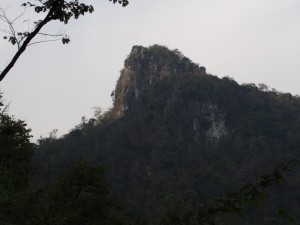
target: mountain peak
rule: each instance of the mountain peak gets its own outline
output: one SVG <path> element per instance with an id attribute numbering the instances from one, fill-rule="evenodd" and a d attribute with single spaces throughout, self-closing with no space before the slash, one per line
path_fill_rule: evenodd
<path id="1" fill-rule="evenodd" d="M 122 71 L 114 92 L 114 108 L 113 110 L 116 117 L 121 117 L 132 105 L 142 92 L 161 80 L 172 77 L 175 77 L 191 75 L 203 75 L 207 73 L 205 67 L 200 67 L 182 54 L 178 49 L 171 50 L 165 46 L 155 45 L 148 47 L 134 45 L 132 48 L 131 52 L 125 61 Z"/>

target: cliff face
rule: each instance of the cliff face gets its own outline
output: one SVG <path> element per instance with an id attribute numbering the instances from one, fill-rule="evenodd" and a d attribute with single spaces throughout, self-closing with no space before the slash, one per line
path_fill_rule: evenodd
<path id="1" fill-rule="evenodd" d="M 133 46 L 131 53 L 125 61 L 122 71 L 114 92 L 115 96 L 114 107 L 114 112 L 116 117 L 122 117 L 124 114 L 133 104 L 144 91 L 146 89 L 152 86 L 161 80 L 172 77 L 183 76 L 193 74 L 198 75 L 205 74 L 206 72 L 204 67 L 200 67 L 185 57 L 177 50 L 172 51 L 167 48 L 162 46 L 155 45 L 148 48 L 140 46 Z"/>
<path id="2" fill-rule="evenodd" d="M 145 92 L 150 91 L 157 85 L 165 80 L 178 80 L 193 76 L 207 76 L 205 67 L 200 67 L 184 56 L 177 50 L 172 51 L 167 48 L 162 46 L 155 45 L 148 48 L 140 46 L 134 46 L 130 54 L 126 60 L 114 92 L 114 105 L 112 112 L 115 118 L 119 118 L 124 116 L 129 111 L 133 108 L 135 103 L 139 101 L 141 96 L 144 96 Z M 201 136 L 205 135 L 208 140 L 213 141 L 217 141 L 228 134 L 227 129 L 225 126 L 224 116 L 219 113 L 217 105 L 209 102 L 198 102 L 196 99 L 193 103 L 195 109 L 187 109 L 194 112 L 189 115 L 185 119 L 190 122 L 189 130 L 195 141 L 198 141 Z M 168 110 L 172 110 L 173 106 L 178 105 L 183 100 L 182 97 L 183 90 L 175 84 L 171 84 L 164 88 L 169 89 L 169 93 L 166 97 L 160 96 L 165 99 L 165 104 L 161 106 L 163 109 L 165 117 L 169 117 Z M 178 124 L 178 133 L 182 132 L 183 127 Z M 200 122 L 207 124 L 205 128 L 201 126 Z M 181 110 L 188 110 L 184 108 Z"/>

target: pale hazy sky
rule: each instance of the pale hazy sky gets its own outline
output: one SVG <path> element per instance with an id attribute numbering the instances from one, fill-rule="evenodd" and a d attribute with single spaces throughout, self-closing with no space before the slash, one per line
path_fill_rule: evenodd
<path id="1" fill-rule="evenodd" d="M 44 31 L 56 33 L 62 30 L 71 36 L 71 44 L 64 46 L 58 42 L 30 46 L 13 69 L 1 83 L 0 87 L 7 102 L 11 102 L 9 111 L 18 118 L 26 120 L 35 138 L 48 135 L 51 130 L 58 129 L 61 136 L 80 122 L 81 116 L 92 117 L 93 112 L 92 108 L 96 106 L 107 108 L 111 106 L 111 99 L 110 95 L 114 88 L 126 57 L 130 52 L 133 45 L 139 45 L 148 46 L 154 44 L 166 45 L 171 49 L 177 48 L 185 55 L 195 62 L 206 67 L 208 72 L 221 77 L 227 75 L 234 78 L 238 83 L 264 83 L 277 90 L 294 94 L 300 94 L 300 0 L 294 0 L 137 0 L 130 0 L 129 6 L 125 8 L 113 4 L 107 0 L 86 0 L 85 3 L 94 4 L 95 12 L 65 26 L 59 23 L 50 24 Z M 0 37 L 0 71 L 8 63 L 15 50 Z M 1 0 L 0 7 L 7 9 L 7 13 L 13 16 L 20 12 L 21 0 Z M 32 17 L 29 12 L 24 20 Z M 21 20 L 19 26 L 24 25 Z"/>

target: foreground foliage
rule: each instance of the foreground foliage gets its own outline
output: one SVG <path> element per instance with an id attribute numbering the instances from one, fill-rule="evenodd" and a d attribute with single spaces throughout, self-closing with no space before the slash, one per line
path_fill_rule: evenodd
<path id="1" fill-rule="evenodd" d="M 50 173 L 43 175 L 46 179 L 45 182 L 38 182 L 37 178 L 33 179 L 39 171 L 32 159 L 36 150 L 36 146 L 30 142 L 30 129 L 27 129 L 24 121 L 18 120 L 8 114 L 8 108 L 3 105 L 2 100 L 0 95 L 0 169 L 0 225 L 62 225 L 71 225 L 116 224 L 125 223 L 119 215 L 120 206 L 115 201 L 111 194 L 104 175 L 104 170 L 103 166 L 95 165 L 80 160 L 69 166 L 61 172 L 50 183 Z"/>

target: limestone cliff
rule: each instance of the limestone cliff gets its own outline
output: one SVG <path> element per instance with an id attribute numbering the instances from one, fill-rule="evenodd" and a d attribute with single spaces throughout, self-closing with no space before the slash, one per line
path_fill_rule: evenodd
<path id="1" fill-rule="evenodd" d="M 114 109 L 113 109 L 116 117 L 121 117 L 128 110 L 143 91 L 153 85 L 157 82 L 168 77 L 172 77 L 183 76 L 189 74 L 205 74 L 205 67 L 200 67 L 181 54 L 178 50 L 171 51 L 167 47 L 155 45 L 148 48 L 140 46 L 133 46 L 131 53 L 125 61 L 122 71 L 114 92 L 115 96 Z"/>
<path id="2" fill-rule="evenodd" d="M 140 46 L 134 46 L 130 54 L 126 60 L 114 92 L 114 105 L 112 112 L 115 118 L 123 117 L 134 105 L 144 93 L 147 90 L 152 88 L 165 80 L 177 80 L 195 76 L 207 76 L 205 67 L 201 67 L 180 53 L 177 49 L 172 51 L 163 46 L 154 45 L 148 48 Z M 187 108 L 183 107 L 182 111 L 190 110 L 186 112 L 187 116 L 184 121 L 190 121 L 187 130 L 183 130 L 183 124 L 178 124 L 177 133 L 188 132 L 193 136 L 195 141 L 199 141 L 203 136 L 212 142 L 217 141 L 228 134 L 225 124 L 224 116 L 219 111 L 217 105 L 210 102 L 199 102 L 196 98 L 193 102 L 194 107 Z M 165 89 L 170 89 L 170 93 L 166 97 L 161 96 L 165 101 L 163 106 L 164 114 L 166 118 L 170 117 L 170 112 L 173 106 L 181 107 L 177 105 L 183 100 L 184 87 L 179 88 L 177 84 L 170 85 Z"/>

